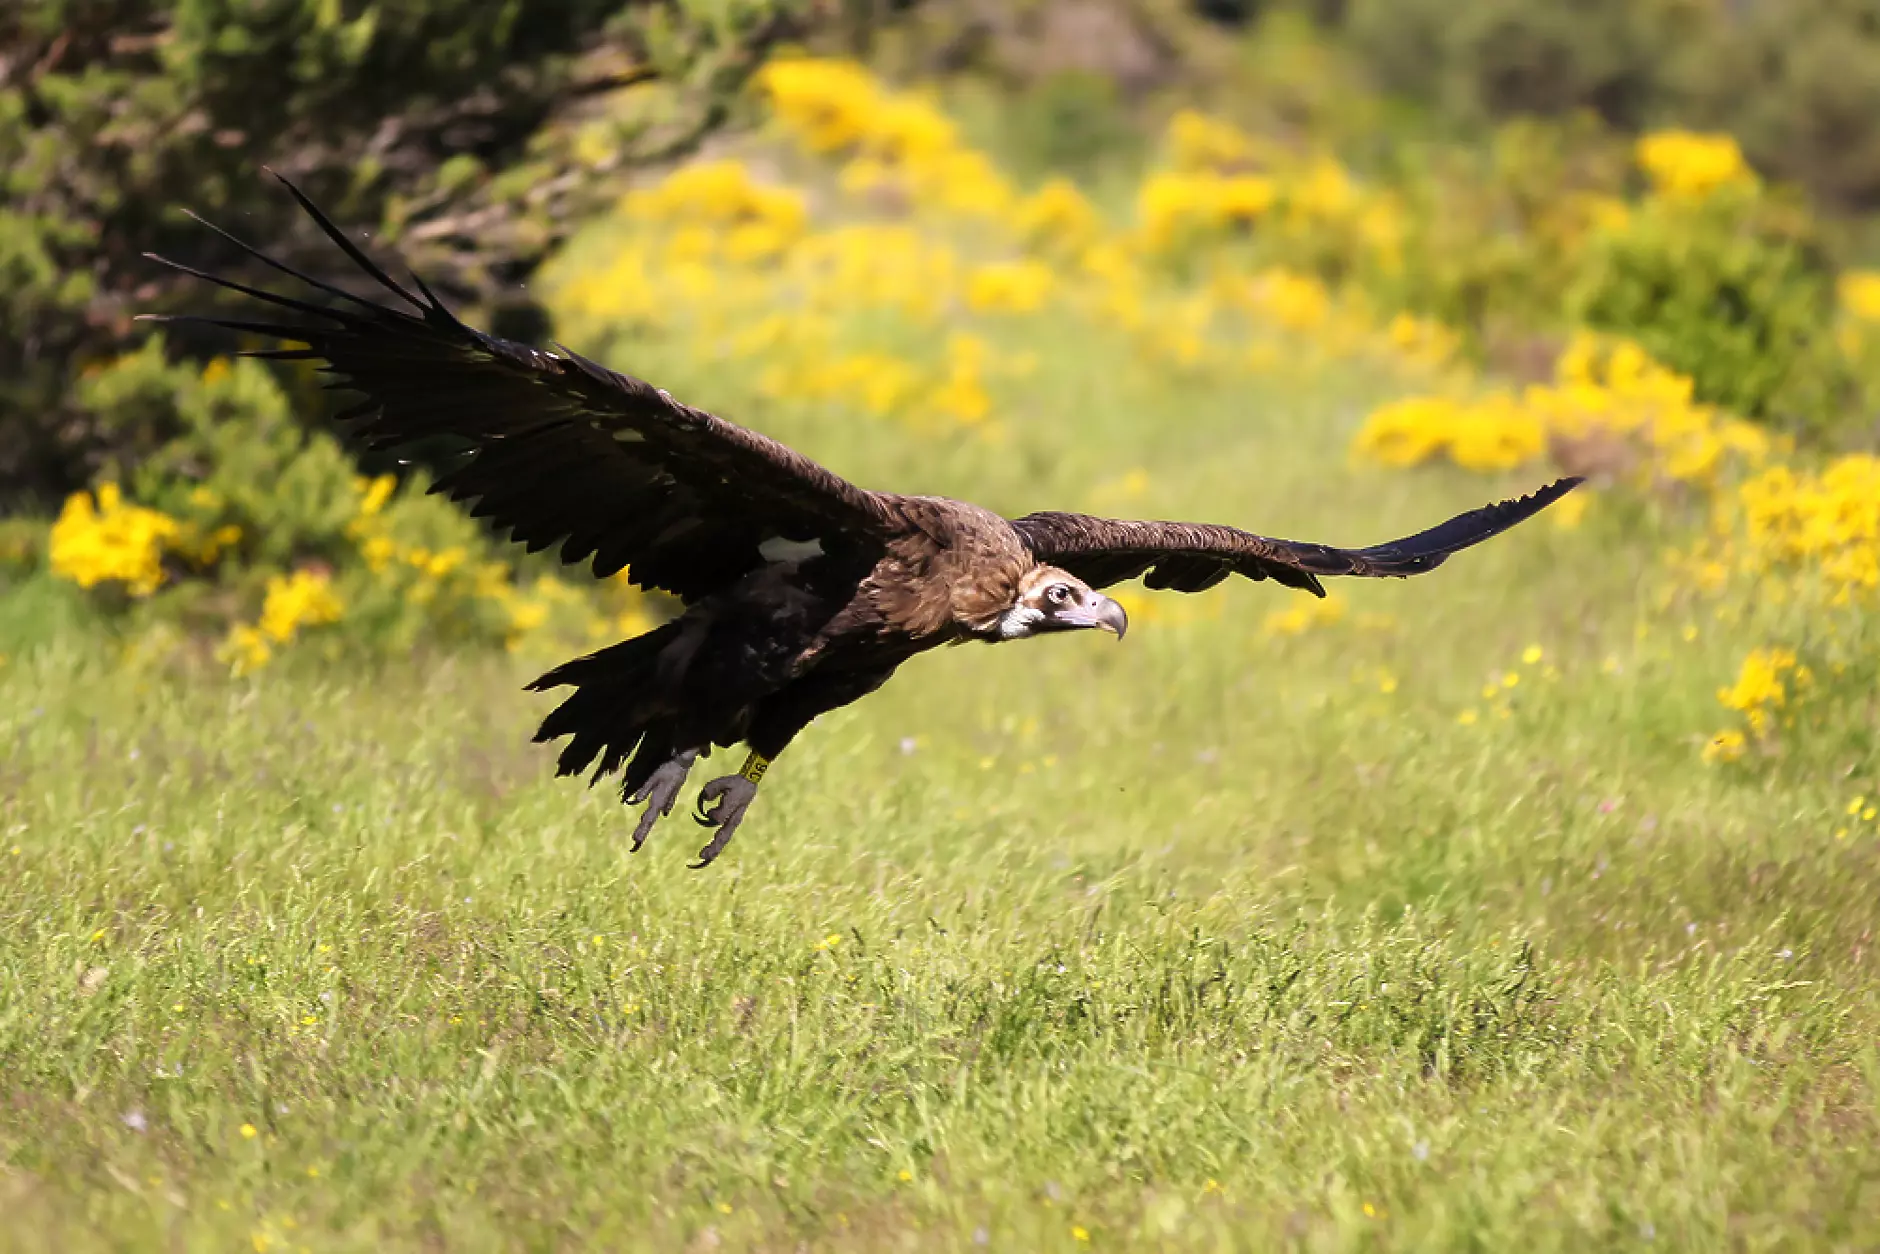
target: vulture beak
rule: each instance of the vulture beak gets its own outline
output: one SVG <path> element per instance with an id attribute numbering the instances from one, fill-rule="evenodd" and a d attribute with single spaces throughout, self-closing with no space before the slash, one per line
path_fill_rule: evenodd
<path id="1" fill-rule="evenodd" d="M 1128 626 L 1127 616 L 1122 606 L 1114 600 L 1093 591 L 1088 593 L 1079 605 L 1060 612 L 1058 616 L 1059 621 L 1069 626 L 1104 629 L 1113 633 L 1121 640 L 1125 636 Z"/>

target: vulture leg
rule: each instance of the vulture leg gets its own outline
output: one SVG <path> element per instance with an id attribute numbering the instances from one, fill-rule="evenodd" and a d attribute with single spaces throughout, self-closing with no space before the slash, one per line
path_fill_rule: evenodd
<path id="1" fill-rule="evenodd" d="M 710 841 L 700 852 L 698 860 L 690 869 L 701 869 L 711 863 L 725 848 L 755 797 L 759 780 L 768 761 L 754 754 L 740 773 L 713 780 L 704 785 L 699 796 L 694 817 L 701 825 L 716 829 Z M 717 800 L 717 805 L 708 811 L 706 804 Z"/>
<path id="2" fill-rule="evenodd" d="M 746 739 L 751 753 L 738 773 L 708 782 L 700 792 L 694 817 L 701 825 L 717 829 L 692 869 L 708 866 L 723 850 L 757 794 L 758 785 L 772 760 L 817 716 L 846 705 L 880 688 L 893 673 L 894 664 L 878 668 L 813 674 L 781 690 L 759 706 Z M 707 812 L 706 803 L 717 801 L 716 807 Z"/>
<path id="3" fill-rule="evenodd" d="M 625 799 L 628 805 L 647 804 L 639 818 L 633 836 L 631 851 L 638 853 L 659 818 L 670 816 L 691 768 L 699 753 L 697 748 L 680 752 L 656 768 L 648 779 Z"/>

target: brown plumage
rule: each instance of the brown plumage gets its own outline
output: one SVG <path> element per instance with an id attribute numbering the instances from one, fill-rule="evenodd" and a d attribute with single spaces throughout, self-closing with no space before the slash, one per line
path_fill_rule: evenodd
<path id="1" fill-rule="evenodd" d="M 433 485 L 535 552 L 559 544 L 561 559 L 677 596 L 685 610 L 663 627 L 559 666 L 530 687 L 574 689 L 540 726 L 537 741 L 564 738 L 559 773 L 623 774 L 622 800 L 647 803 L 633 837 L 636 851 L 659 816 L 670 813 L 695 757 L 744 741 L 753 753 L 742 771 L 704 785 L 698 818 L 716 829 L 697 866 L 715 859 L 744 815 L 765 767 L 811 719 L 874 691 L 909 657 L 943 644 L 1098 628 L 1124 635 L 1124 612 L 1097 589 L 1144 575 L 1147 587 L 1199 592 L 1235 574 L 1325 594 L 1319 577 L 1414 575 L 1534 514 L 1580 482 L 1565 479 L 1523 498 L 1472 511 L 1410 538 L 1356 550 L 1267 538 L 1223 526 L 1038 513 L 1012 522 L 967 502 L 863 490 L 774 440 L 676 400 L 664 391 L 562 349 L 551 353 L 493 337 L 460 323 L 414 275 L 415 291 L 389 277 L 290 184 L 286 186 L 322 231 L 383 293 L 372 301 L 294 271 L 210 226 L 261 263 L 305 285 L 312 300 L 278 294 L 157 258 L 153 259 L 300 317 L 295 323 L 194 316 L 186 319 L 302 344 L 252 355 L 313 362 L 363 400 L 339 416 L 353 438 L 375 450 L 448 435 L 468 446 L 460 461 Z"/>

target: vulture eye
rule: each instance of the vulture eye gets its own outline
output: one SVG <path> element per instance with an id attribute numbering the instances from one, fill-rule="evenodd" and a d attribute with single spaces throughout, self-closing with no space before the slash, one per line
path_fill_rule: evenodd
<path id="1" fill-rule="evenodd" d="M 1048 601 L 1054 605 L 1063 605 L 1070 601 L 1072 596 L 1072 591 L 1068 585 L 1057 584 L 1049 587 L 1046 594 Z"/>

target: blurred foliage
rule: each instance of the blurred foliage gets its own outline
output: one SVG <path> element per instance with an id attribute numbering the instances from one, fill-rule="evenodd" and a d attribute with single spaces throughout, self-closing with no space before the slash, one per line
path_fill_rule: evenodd
<path id="1" fill-rule="evenodd" d="M 439 282 L 471 319 L 520 339 L 554 334 L 682 385 L 688 370 L 732 378 L 783 434 L 806 414 L 895 419 L 917 436 L 1024 443 L 1013 398 L 1040 363 L 1009 336 L 1025 319 L 1068 320 L 1173 376 L 1224 377 L 1331 359 L 1404 374 L 1417 390 L 1367 423 L 1361 451 L 1393 465 L 1440 459 L 1491 471 L 1550 461 L 1643 492 L 1722 500 L 1733 479 L 1791 451 L 1785 433 L 1843 446 L 1869 439 L 1880 383 L 1880 273 L 1836 271 L 1826 226 L 1804 192 L 1768 183 L 1729 134 L 1657 128 L 1635 138 L 1603 121 L 1653 115 L 1656 90 L 1527 85 L 1527 103 L 1485 94 L 1442 106 L 1477 118 L 1479 142 L 1458 142 L 1364 85 L 1365 32 L 1436 10 L 1279 4 L 1203 14 L 1176 0 L 690 5 L 591 1 L 531 27 L 523 0 L 468 33 L 457 0 L 397 9 L 278 0 L 217 25 L 217 0 L 178 0 L 126 37 L 129 8 L 56 10 L 48 2 L 3 30 L 33 60 L 0 59 L 0 142 L 20 154 L 0 218 L 0 513 L 62 510 L 55 526 L 0 529 L 0 572 L 46 567 L 111 615 L 185 620 L 247 671 L 304 635 L 409 648 L 420 640 L 608 639 L 646 621 L 653 609 L 611 584 L 583 595 L 541 561 L 511 562 L 461 513 L 354 460 L 306 416 L 320 412 L 309 372 L 223 360 L 228 337 L 173 329 L 166 341 L 131 337 L 130 313 L 178 307 L 170 276 L 134 258 L 145 245 L 218 270 L 248 263 L 171 209 L 189 202 L 318 274 L 334 257 L 254 168 L 264 154 L 348 224 L 377 223 L 378 244 Z M 1427 33 L 1454 52 L 1571 42 L 1573 24 L 1522 25 L 1547 4 L 1507 2 Z M 858 61 L 768 52 L 814 18 L 818 32 L 908 71 L 944 70 L 934 86 L 905 91 Z M 1590 8 L 1586 25 L 1623 50 L 1636 21 L 1711 21 L 1707 8 L 1666 2 L 1631 12 Z M 703 160 L 682 160 L 719 121 L 748 121 Z M 264 9 L 307 40 L 246 28 Z M 1246 40 L 1220 34 L 1241 17 L 1256 24 Z M 267 66 L 299 65 L 275 91 Z M 1127 506 L 1129 477 L 1101 509 Z"/>
<path id="2" fill-rule="evenodd" d="M 1643 204 L 1622 230 L 1601 231 L 1591 241 L 1577 286 L 1568 296 L 1567 309 L 1575 321 L 1628 334 L 1659 359 L 1693 377 L 1700 398 L 1754 418 L 1774 419 L 1788 427 L 1827 426 L 1845 412 L 1854 384 L 1831 333 L 1836 314 L 1834 278 L 1819 246 L 1813 222 L 1803 208 L 1744 188 L 1693 202 L 1659 196 Z"/>
<path id="3" fill-rule="evenodd" d="M 345 0 L 24 0 L 0 10 L 0 513 L 50 504 L 112 462 L 135 462 L 175 435 L 142 389 L 126 412 L 79 399 L 75 381 L 85 369 L 124 351 L 136 313 L 171 307 L 179 279 L 142 259 L 146 250 L 221 269 L 246 260 L 182 217 L 179 207 L 197 209 L 290 261 L 323 256 L 300 214 L 258 170 L 264 163 L 295 180 L 344 222 L 369 223 L 444 289 L 485 302 L 498 323 L 540 324 L 517 285 L 575 218 L 619 191 L 615 177 L 635 165 L 680 154 L 726 117 L 736 90 L 767 49 L 820 7 L 811 0 Z"/>
<path id="4" fill-rule="evenodd" d="M 1474 0 L 1464 5 L 1442 0 L 1352 0 L 1343 17 L 1353 47 L 1386 89 L 1413 95 L 1463 118 L 1489 118 L 1511 114 L 1560 114 L 1590 108 L 1614 124 L 1633 128 L 1653 119 L 1664 96 L 1666 53 L 1688 39 L 1696 8 L 1686 0 Z"/>
<path id="5" fill-rule="evenodd" d="M 345 636 L 327 634 L 331 648 L 360 647 L 380 653 L 451 643 L 512 644 L 539 628 L 584 643 L 645 621 L 646 607 L 618 581 L 587 597 L 546 571 L 520 570 L 467 513 L 423 491 L 426 477 L 416 473 L 402 489 L 390 475 L 366 479 L 332 435 L 295 421 L 290 400 L 274 373 L 254 360 L 215 358 L 202 368 L 168 359 L 161 337 L 152 337 L 140 350 L 84 372 L 74 392 L 80 412 L 113 415 L 177 434 L 132 466 L 106 468 L 98 488 L 69 496 L 43 547 L 21 548 L 11 564 L 22 568 L 44 560 L 54 574 L 86 589 L 95 609 L 138 625 L 172 621 L 205 635 L 223 634 L 222 655 L 238 672 L 257 669 L 305 630 L 346 622 Z"/>
<path id="6" fill-rule="evenodd" d="M 1871 0 L 1470 0 L 1350 0 L 1346 3 L 1303 6 L 1311 9 L 1379 84 L 1467 124 L 1523 114 L 1560 116 L 1587 109 L 1622 129 L 1672 124 L 1710 128 L 1734 135 L 1758 170 L 1800 184 L 1834 207 L 1866 210 L 1880 204 L 1880 7 Z M 1243 21 L 1277 6 L 1245 5 Z"/>

